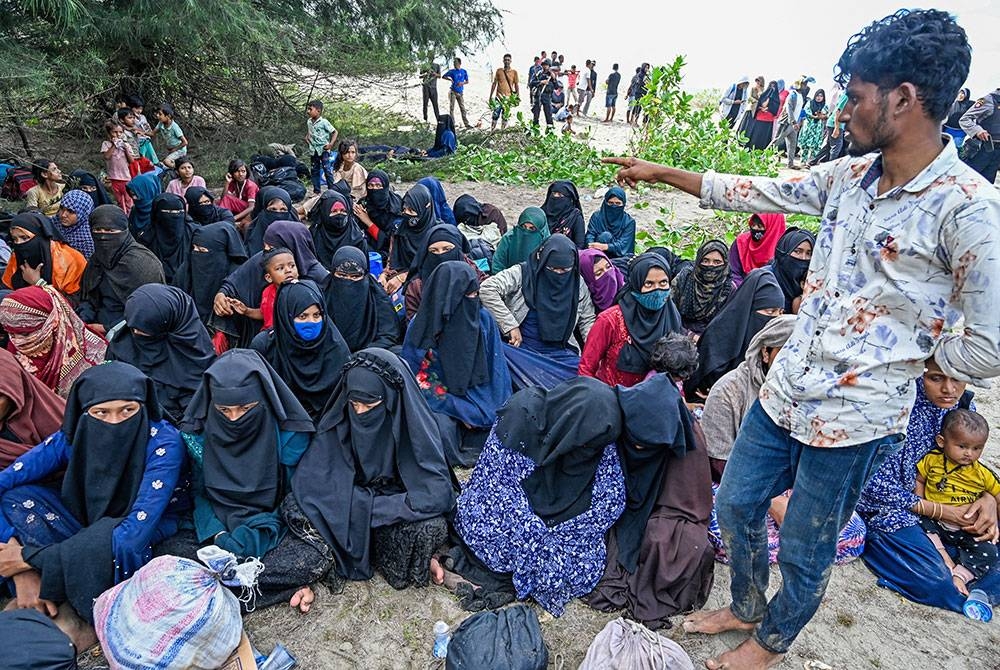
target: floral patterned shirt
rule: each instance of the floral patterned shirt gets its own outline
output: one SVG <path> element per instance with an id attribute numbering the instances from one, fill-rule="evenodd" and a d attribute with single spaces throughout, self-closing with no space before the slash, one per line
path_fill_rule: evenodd
<path id="1" fill-rule="evenodd" d="M 878 195 L 877 188 L 882 172 L 881 156 L 873 154 L 821 164 L 805 175 L 787 179 L 705 174 L 701 195 L 701 206 L 740 211 L 803 213 L 822 217 L 794 331 L 777 358 L 760 393 L 761 405 L 771 418 L 800 442 L 823 447 L 856 445 L 904 432 L 914 400 L 914 380 L 921 374 L 924 360 L 933 354 L 945 375 L 979 385 L 1000 371 L 1000 193 L 958 159 L 954 146 L 949 140 L 937 158 L 908 183 Z"/>

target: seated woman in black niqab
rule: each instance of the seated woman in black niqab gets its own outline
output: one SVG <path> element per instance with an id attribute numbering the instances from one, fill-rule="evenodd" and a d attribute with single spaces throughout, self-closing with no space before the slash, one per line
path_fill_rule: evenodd
<path id="1" fill-rule="evenodd" d="M 403 197 L 402 206 L 403 222 L 392 238 L 387 266 L 379 280 L 390 295 L 400 288 L 407 280 L 407 274 L 414 262 L 427 232 L 431 227 L 440 222 L 436 217 L 430 192 L 424 185 L 417 183 Z"/>
<path id="2" fill-rule="evenodd" d="M 551 234 L 563 234 L 572 240 L 578 249 L 586 249 L 586 224 L 583 216 L 581 204 L 578 192 L 574 183 L 570 181 L 565 180 L 554 182 L 550 185 L 544 202 L 541 208 L 546 214 Z"/>
<path id="3" fill-rule="evenodd" d="M 239 349 L 226 352 L 208 369 L 180 425 L 192 460 L 194 475 L 194 530 L 184 530 L 155 549 L 158 555 L 170 554 L 195 559 L 198 548 L 211 543 L 243 559 L 258 558 L 265 568 L 258 578 L 257 608 L 285 602 L 305 613 L 315 598 L 310 585 L 328 573 L 331 558 L 289 532 L 282 513 L 282 503 L 289 490 L 289 482 L 314 432 L 314 425 L 294 395 L 258 352 Z"/>
<path id="4" fill-rule="evenodd" d="M 360 249 L 353 247 L 343 247 L 334 254 L 332 272 L 324 291 L 327 313 L 337 327 L 352 353 L 371 347 L 387 349 L 399 343 L 399 321 L 390 298 L 380 284 L 368 271 L 368 260 Z"/>
<path id="5" fill-rule="evenodd" d="M 273 222 L 286 220 L 298 221 L 298 217 L 288 192 L 279 187 L 269 186 L 261 189 L 256 199 L 249 226 L 245 229 L 245 241 L 248 253 L 252 255 L 262 252 L 264 245 L 264 234 Z"/>
<path id="6" fill-rule="evenodd" d="M 193 395 L 201 382 L 202 375 L 216 357 L 209 334 L 199 318 L 193 299 L 178 288 L 161 284 L 147 284 L 137 289 L 127 300 L 125 306 L 125 317 L 127 328 L 122 329 L 108 348 L 107 359 L 118 360 L 134 365 L 153 380 L 164 414 L 175 424 L 180 421 Z"/>
<path id="7" fill-rule="evenodd" d="M 174 284 L 190 295 L 194 300 L 200 317 L 207 326 L 210 322 L 213 311 L 213 300 L 223 281 L 240 266 L 247 261 L 247 253 L 243 242 L 237 230 L 226 221 L 193 228 L 190 243 L 190 249 L 183 265 L 179 268 Z"/>
<path id="8" fill-rule="evenodd" d="M 368 580 L 376 569 L 394 589 L 428 584 L 431 554 L 447 539 L 447 526 L 444 516 L 454 508 L 455 486 L 445 456 L 438 426 L 406 364 L 394 354 L 380 349 L 367 349 L 352 356 L 319 424 L 317 433 L 292 479 L 293 498 L 302 515 L 300 524 L 289 522 L 293 533 L 313 539 L 334 557 L 336 574 L 346 580 Z"/>
<path id="9" fill-rule="evenodd" d="M 76 311 L 83 321 L 97 333 L 103 335 L 124 318 L 124 303 L 135 289 L 149 283 L 163 283 L 165 279 L 162 263 L 151 251 L 137 242 L 129 231 L 128 217 L 119 207 L 112 205 L 103 205 L 94 209 L 89 221 L 95 248 L 94 254 L 90 258 L 81 279 L 81 301 Z"/>
<path id="10" fill-rule="evenodd" d="M 384 258 L 388 255 L 390 240 L 402 224 L 402 198 L 394 192 L 388 174 L 381 170 L 370 171 L 366 183 L 366 198 L 353 208 L 361 225 L 365 228 L 371 249 L 379 252 Z"/>
<path id="11" fill-rule="evenodd" d="M 785 297 L 784 313 L 794 314 L 798 312 L 803 290 L 803 286 L 810 263 L 815 242 L 815 236 L 807 230 L 793 227 L 787 230 L 778 241 L 770 267 Z"/>
<path id="12" fill-rule="evenodd" d="M 152 200 L 151 225 L 143 243 L 161 260 L 167 285 L 177 285 L 179 269 L 187 260 L 191 252 L 192 234 L 197 227 L 185 210 L 185 198 L 173 193 L 162 193 Z"/>
<path id="13" fill-rule="evenodd" d="M 235 219 L 233 213 L 229 210 L 215 205 L 215 198 L 207 188 L 201 187 L 191 187 L 186 190 L 184 197 L 187 203 L 188 213 L 196 224 L 203 225 L 224 221 L 228 221 L 235 226 Z"/>
<path id="14" fill-rule="evenodd" d="M 326 269 L 333 271 L 333 257 L 341 247 L 350 246 L 358 248 L 367 256 L 368 246 L 363 232 L 357 222 L 351 198 L 334 189 L 327 189 L 310 213 L 311 225 L 310 232 L 313 239 L 317 257 Z"/>
<path id="15" fill-rule="evenodd" d="M 311 280 L 301 280 L 278 287 L 274 312 L 274 328 L 256 335 L 250 347 L 260 352 L 295 394 L 312 419 L 317 420 L 339 379 L 341 370 L 351 353 L 339 331 L 325 312 L 325 300 L 318 287 Z"/>
<path id="16" fill-rule="evenodd" d="M 56 618 L 56 606 L 67 602 L 72 609 L 60 608 L 57 621 L 65 624 L 79 650 L 96 643 L 92 628 L 94 599 L 113 585 L 127 579 L 152 558 L 151 546 L 174 534 L 190 506 L 184 445 L 176 428 L 162 418 L 152 382 L 135 367 L 118 361 L 86 369 L 72 385 L 61 430 L 18 458 L 0 473 L 0 534 L 7 542 L 0 551 L 3 577 L 13 581 L 19 607 L 39 609 Z M 61 485 L 52 485 L 61 476 Z"/>
<path id="17" fill-rule="evenodd" d="M 404 290 L 406 314 L 407 320 L 412 322 L 418 311 L 421 303 L 424 283 L 436 267 L 447 261 L 462 261 L 470 266 L 480 282 L 486 277 L 469 257 L 470 247 L 468 240 L 455 226 L 441 223 L 433 226 L 427 231 L 408 273 L 406 285 Z"/>
<path id="18" fill-rule="evenodd" d="M 721 377 L 738 366 L 743 360 L 751 340 L 771 319 L 782 314 L 787 298 L 770 267 L 763 267 L 751 272 L 723 309 L 710 322 L 698 341 L 699 362 L 698 369 L 684 384 L 686 400 L 693 403 L 704 403 L 710 389 Z"/>

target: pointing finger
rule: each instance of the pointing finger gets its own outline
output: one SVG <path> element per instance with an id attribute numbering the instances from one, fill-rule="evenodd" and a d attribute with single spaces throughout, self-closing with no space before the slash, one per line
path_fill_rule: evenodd
<path id="1" fill-rule="evenodd" d="M 631 162 L 635 159 L 631 157 L 603 157 L 601 160 L 602 163 L 607 164 L 613 164 L 625 167 L 631 166 Z"/>

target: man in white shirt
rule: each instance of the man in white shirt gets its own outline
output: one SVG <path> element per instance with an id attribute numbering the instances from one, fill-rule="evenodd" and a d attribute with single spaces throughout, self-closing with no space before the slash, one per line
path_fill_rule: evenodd
<path id="1" fill-rule="evenodd" d="M 589 58 L 586 62 L 586 66 L 577 79 L 577 109 L 584 110 L 589 101 L 592 97 L 592 93 L 590 90 L 590 83 L 592 76 L 592 62 Z"/>
<path id="2" fill-rule="evenodd" d="M 772 364 L 757 400 L 743 421 L 716 499 L 719 524 L 731 565 L 731 606 L 690 616 L 683 625 L 687 632 L 713 634 L 733 630 L 752 631 L 752 636 L 736 648 L 706 662 L 708 669 L 762 670 L 776 666 L 819 607 L 829 580 L 839 531 L 847 523 L 868 478 L 900 444 L 915 397 L 915 382 L 930 357 L 948 377 L 979 385 L 1000 374 L 1000 255 L 1000 192 L 958 158 L 954 145 L 941 135 L 941 125 L 969 72 L 971 49 L 965 32 L 948 13 L 936 10 L 899 11 L 852 37 L 838 64 L 838 82 L 847 85 L 848 101 L 837 122 L 847 122 L 850 156 L 814 167 L 808 175 L 787 179 L 692 173 L 629 158 L 604 159 L 621 166 L 618 181 L 664 183 L 700 197 L 702 207 L 751 212 L 796 212 L 822 217 L 793 332 Z M 765 514 L 773 496 L 794 487 L 781 530 L 781 587 L 769 601 L 766 596 L 769 574 Z M 996 539 L 997 500 L 987 494 L 974 503 L 967 532 Z"/>

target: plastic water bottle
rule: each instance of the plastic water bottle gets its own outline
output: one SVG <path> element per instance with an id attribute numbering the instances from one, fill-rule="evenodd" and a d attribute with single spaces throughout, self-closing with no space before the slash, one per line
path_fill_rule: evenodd
<path id="1" fill-rule="evenodd" d="M 433 630 L 435 637 L 433 647 L 433 656 L 436 658 L 445 658 L 447 654 L 447 649 L 450 639 L 449 626 L 446 622 L 438 620 L 434 625 Z"/>
<path id="2" fill-rule="evenodd" d="M 967 599 L 963 606 L 963 611 L 965 615 L 971 619 L 984 622 L 989 622 L 993 616 L 993 611 L 988 594 L 979 589 L 971 590 Z"/>

